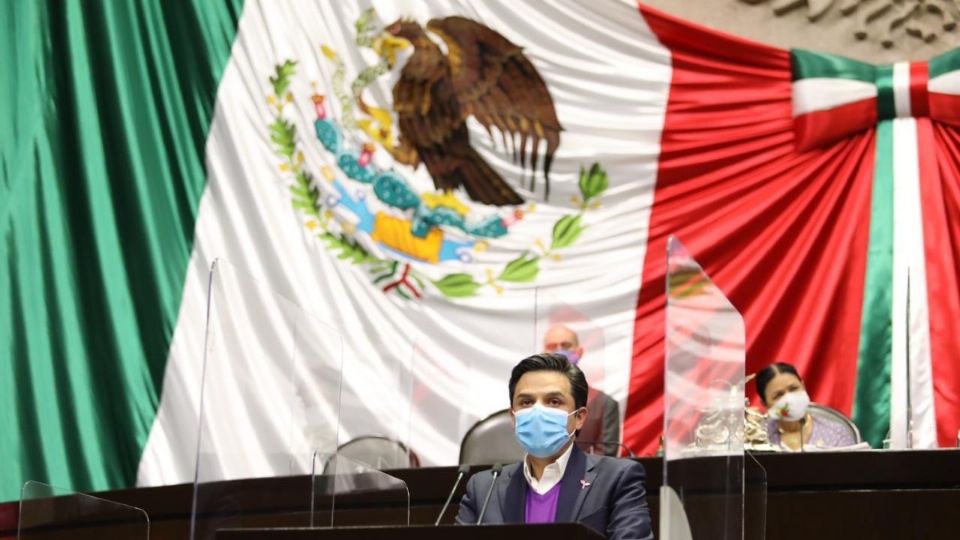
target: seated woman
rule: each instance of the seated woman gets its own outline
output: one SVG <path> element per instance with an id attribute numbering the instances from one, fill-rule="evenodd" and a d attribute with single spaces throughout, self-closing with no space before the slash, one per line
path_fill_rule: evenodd
<path id="1" fill-rule="evenodd" d="M 846 426 L 838 422 L 820 418 L 815 419 L 807 411 L 810 401 L 803 382 L 794 366 L 778 362 L 768 366 L 758 373 L 755 380 L 757 392 L 768 411 L 769 418 L 768 433 L 770 444 L 792 450 L 800 450 L 805 447 L 828 448 L 844 447 L 856 444 L 855 438 Z"/>

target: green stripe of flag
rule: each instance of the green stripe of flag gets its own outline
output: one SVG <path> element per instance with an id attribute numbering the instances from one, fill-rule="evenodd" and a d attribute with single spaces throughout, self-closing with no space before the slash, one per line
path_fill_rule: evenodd
<path id="1" fill-rule="evenodd" d="M 134 2 L 37 1 L 1 3 L 5 31 L 0 39 L 0 66 L 5 74 L 0 91 L 0 267 L 0 464 L 0 500 L 17 499 L 22 482 L 32 478 L 81 491 L 132 485 L 159 398 L 166 359 L 180 301 L 200 197 L 205 185 L 204 147 L 219 78 L 228 59 L 243 1 L 226 2 L 146 0 Z"/>
<path id="2" fill-rule="evenodd" d="M 889 429 L 890 407 L 890 386 L 892 338 L 893 204 L 893 125 L 890 119 L 878 122 L 876 133 L 875 168 L 872 194 L 869 239 L 860 335 L 853 417 L 860 429 L 865 440 L 875 447 L 880 447 Z"/>
<path id="3" fill-rule="evenodd" d="M 877 101 L 877 112 L 879 120 L 896 118 L 896 112 L 895 97 L 892 65 L 886 65 L 884 66 L 877 66 L 876 71 Z"/>
<path id="4" fill-rule="evenodd" d="M 952 71 L 960 70 L 960 48 L 949 51 L 937 56 L 929 61 L 929 78 L 932 79 Z"/>
<path id="5" fill-rule="evenodd" d="M 845 57 L 800 49 L 791 49 L 792 79 L 797 80 L 811 78 L 835 78 L 855 80 L 871 83 L 875 83 L 875 66 Z"/>

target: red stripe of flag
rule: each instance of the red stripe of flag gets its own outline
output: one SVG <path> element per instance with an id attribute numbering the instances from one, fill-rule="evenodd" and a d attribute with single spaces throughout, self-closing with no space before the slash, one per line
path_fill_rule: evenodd
<path id="1" fill-rule="evenodd" d="M 852 135 L 868 130 L 877 124 L 877 100 L 874 98 L 861 100 L 837 106 L 830 109 L 814 111 L 801 115 L 795 119 L 795 131 L 798 150 L 804 151 L 825 146 Z"/>
<path id="2" fill-rule="evenodd" d="M 913 62 L 909 64 L 909 86 L 911 110 L 912 116 L 916 118 L 929 116 L 928 93 L 927 88 L 928 78 L 928 64 L 925 62 Z"/>
<path id="3" fill-rule="evenodd" d="M 956 128 L 931 122 L 930 118 L 918 118 L 917 123 L 925 258 L 930 327 L 931 361 L 938 441 L 941 446 L 950 447 L 955 446 L 960 424 L 960 317 L 960 135 Z"/>
<path id="4" fill-rule="evenodd" d="M 928 98 L 930 117 L 940 122 L 952 125 L 956 127 L 960 127 L 960 95 L 936 93 L 930 93 Z"/>

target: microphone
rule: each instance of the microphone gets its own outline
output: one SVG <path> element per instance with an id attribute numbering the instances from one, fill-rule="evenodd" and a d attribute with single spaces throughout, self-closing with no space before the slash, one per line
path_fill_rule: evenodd
<path id="1" fill-rule="evenodd" d="M 442 509 L 435 522 L 435 526 L 439 526 L 443 516 L 447 509 L 461 481 L 469 471 L 469 465 L 465 464 L 461 464 L 458 469 L 458 473 L 456 480 Z"/>
<path id="2" fill-rule="evenodd" d="M 806 421 L 806 413 L 799 421 L 801 429 L 800 430 L 800 452 L 804 452 L 804 429 Z"/>
<path id="3" fill-rule="evenodd" d="M 494 488 L 497 479 L 501 472 L 503 467 L 501 463 L 496 463 L 492 469 L 493 478 L 490 486 L 488 489 L 476 523 L 476 525 L 480 525 Z"/>

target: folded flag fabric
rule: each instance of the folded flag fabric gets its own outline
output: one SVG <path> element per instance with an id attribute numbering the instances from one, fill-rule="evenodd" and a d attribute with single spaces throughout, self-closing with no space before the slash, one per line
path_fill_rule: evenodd
<path id="1" fill-rule="evenodd" d="M 7 3 L 1 9 L 12 30 L 0 38 L 13 82 L 3 87 L 0 204 L 0 442 L 0 499 L 13 499 L 28 478 L 83 490 L 193 480 L 210 265 L 218 258 L 334 329 L 343 340 L 343 385 L 350 405 L 341 410 L 340 442 L 369 433 L 395 436 L 409 443 L 424 465 L 455 463 L 460 440 L 473 423 L 508 405 L 506 381 L 515 362 L 537 350 L 547 325 L 564 322 L 580 334 L 587 379 L 621 404 L 623 443 L 638 453 L 653 453 L 662 430 L 665 238 L 676 234 L 745 317 L 748 373 L 774 361 L 793 362 L 804 376 L 812 399 L 852 414 L 870 443 L 905 444 L 908 426 L 918 447 L 952 443 L 960 423 L 958 254 L 960 250 L 955 52 L 921 63 L 882 67 L 807 51 L 780 50 L 711 31 L 645 7 L 615 1 L 530 3 L 451 0 L 418 4 L 246 0 L 125 3 Z M 216 424 L 256 452 L 262 439 L 277 429 L 256 395 L 235 395 Z M 388 374 L 405 370 L 410 392 L 388 391 Z M 268 317 L 272 306 L 251 300 L 236 312 Z M 266 369 L 256 382 L 268 388 L 284 375 Z M 227 378 L 208 382 L 223 390 L 237 383 Z M 255 340 L 270 323 L 246 329 Z"/>

